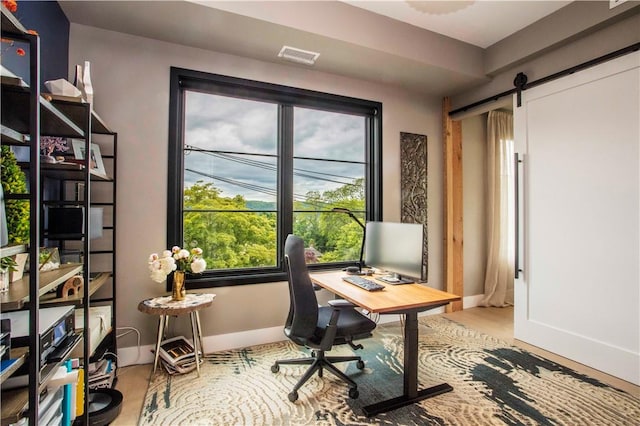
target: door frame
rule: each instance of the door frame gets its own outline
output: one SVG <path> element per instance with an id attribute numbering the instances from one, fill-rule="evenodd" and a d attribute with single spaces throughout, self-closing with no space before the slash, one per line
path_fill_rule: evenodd
<path id="1" fill-rule="evenodd" d="M 444 176 L 444 272 L 445 291 L 464 297 L 463 240 L 463 205 L 462 146 L 462 130 L 461 121 L 451 119 L 449 115 L 451 108 L 450 99 L 445 97 L 442 104 L 443 128 Z M 463 310 L 463 299 L 448 304 L 445 309 L 447 313 Z"/>

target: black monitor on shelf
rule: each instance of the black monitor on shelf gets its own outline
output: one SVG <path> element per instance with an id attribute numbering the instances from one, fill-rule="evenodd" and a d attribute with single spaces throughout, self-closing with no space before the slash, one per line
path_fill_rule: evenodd
<path id="1" fill-rule="evenodd" d="M 423 261 L 423 225 L 412 223 L 378 222 L 367 222 L 366 227 L 365 252 L 365 264 L 372 268 L 384 270 L 388 274 L 378 278 L 390 284 L 400 284 L 411 283 L 415 280 L 425 280 Z"/>

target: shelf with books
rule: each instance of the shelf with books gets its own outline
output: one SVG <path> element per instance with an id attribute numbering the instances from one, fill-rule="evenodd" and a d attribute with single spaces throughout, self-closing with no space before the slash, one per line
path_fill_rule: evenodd
<path id="1" fill-rule="evenodd" d="M 40 167 L 41 175 L 47 178 L 83 181 L 85 177 L 84 166 L 80 161 L 84 162 L 84 160 L 75 160 L 69 159 L 59 163 L 41 163 Z M 90 170 L 90 177 L 92 181 L 112 181 L 112 178 L 107 175 L 94 170 Z M 25 162 L 20 162 L 19 164 L 21 168 L 25 170 L 29 168 L 29 163 Z"/>
<path id="2" fill-rule="evenodd" d="M 29 404 L 29 388 L 25 386 L 2 391 L 1 400 L 2 409 L 0 425 L 7 426 L 18 422 L 27 413 Z M 46 364 L 39 373 L 40 379 L 36 389 L 39 395 L 45 390 L 48 381 L 55 373 L 64 361 L 59 361 Z M 72 352 L 82 340 L 80 334 L 75 334 L 73 345 L 70 345 L 67 351 L 67 355 Z M 62 358 L 66 358 L 64 355 Z"/>
<path id="3" fill-rule="evenodd" d="M 1 80 L 2 94 L 1 104 L 3 113 L 3 125 L 7 128 L 17 133 L 24 134 L 28 134 L 30 129 L 29 125 L 30 119 L 29 101 L 31 94 L 31 88 L 23 82 L 20 83 L 11 77 L 3 76 Z M 78 125 L 68 118 L 58 109 L 42 96 L 39 99 L 41 118 L 41 126 L 40 131 L 42 135 L 69 137 L 84 137 L 85 133 Z"/>
<path id="4" fill-rule="evenodd" d="M 0 308 L 5 311 L 17 310 L 23 308 L 29 300 L 29 292 L 30 274 L 25 273 L 22 278 L 10 284 L 8 292 L 0 294 Z M 75 275 L 82 272 L 83 264 L 65 264 L 54 270 L 39 273 L 39 295 L 41 296 L 48 292 Z"/>
<path id="5" fill-rule="evenodd" d="M 40 300 L 40 304 L 47 307 L 58 304 L 78 304 L 83 302 L 84 296 L 82 293 L 66 296 L 68 297 L 57 297 L 53 292 L 42 296 Z M 96 277 L 90 279 L 89 286 L 89 296 L 91 296 L 97 292 L 109 279 L 113 275 L 109 272 L 101 272 L 94 276 Z"/>
<path id="6" fill-rule="evenodd" d="M 28 354 L 28 348 L 24 347 L 17 348 L 11 349 L 10 354 L 9 360 L 2 360 L 2 366 L 0 372 L 0 384 L 13 375 L 25 362 L 27 358 Z"/>
<path id="7" fill-rule="evenodd" d="M 0 247 L 0 257 L 15 256 L 13 255 L 24 253 L 27 251 L 27 246 L 24 244 L 9 244 L 9 245 L 2 247 Z"/>
<path id="8" fill-rule="evenodd" d="M 3 145 L 24 145 L 28 144 L 29 140 L 28 136 L 20 133 L 6 126 L 2 125 L 0 127 L 1 141 Z"/>

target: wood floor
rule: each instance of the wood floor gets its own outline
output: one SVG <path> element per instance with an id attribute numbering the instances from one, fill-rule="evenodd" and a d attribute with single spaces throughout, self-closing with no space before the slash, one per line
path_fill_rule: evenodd
<path id="1" fill-rule="evenodd" d="M 630 383 L 605 374 L 598 371 L 513 339 L 513 308 L 472 308 L 462 311 L 443 315 L 448 318 L 482 332 L 502 339 L 509 343 L 520 347 L 597 379 L 616 388 L 624 390 L 640 399 L 640 388 Z M 118 378 L 117 387 L 123 394 L 123 405 L 121 415 L 111 424 L 117 426 L 132 426 L 137 424 L 146 391 L 151 368 L 150 364 L 120 368 Z"/>

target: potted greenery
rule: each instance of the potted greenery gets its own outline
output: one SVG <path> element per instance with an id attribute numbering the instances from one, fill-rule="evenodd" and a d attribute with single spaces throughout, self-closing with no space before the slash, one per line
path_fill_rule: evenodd
<path id="1" fill-rule="evenodd" d="M 30 229 L 29 219 L 30 220 L 29 204 L 27 200 L 10 200 L 5 199 L 5 209 L 8 233 L 8 240 L 9 244 L 25 244 L 29 243 Z M 26 178 L 24 173 L 18 164 L 15 156 L 12 150 L 4 144 L 1 148 L 0 165 L 0 178 L 5 196 L 9 194 L 23 194 L 27 192 Z"/>
<path id="2" fill-rule="evenodd" d="M 7 240 L 8 244 L 28 244 L 30 236 L 30 213 L 28 200 L 9 200 L 3 199 L 6 222 Z M 7 145 L 1 147 L 0 158 L 0 178 L 3 194 L 22 194 L 27 192 L 27 187 L 25 175 L 19 165 L 13 152 Z M 6 257 L 1 259 L 0 268 L 3 280 L 8 278 L 12 282 L 21 278 L 28 255 L 25 253 L 21 253 L 13 257 Z M 5 267 L 11 263 L 9 268 Z"/>

